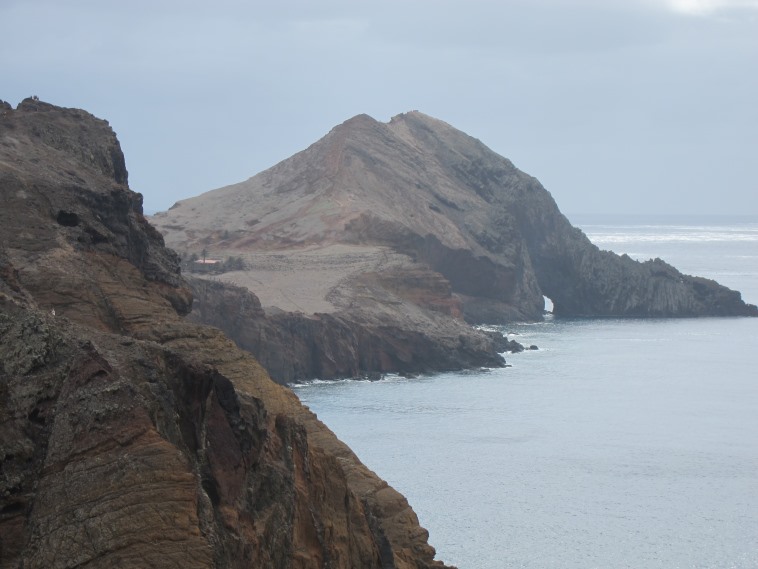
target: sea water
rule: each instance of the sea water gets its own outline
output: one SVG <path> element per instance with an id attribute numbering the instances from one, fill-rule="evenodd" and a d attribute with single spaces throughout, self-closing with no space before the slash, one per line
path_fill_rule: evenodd
<path id="1" fill-rule="evenodd" d="M 541 349 L 508 356 L 509 368 L 433 375 L 414 379 L 391 377 L 378 381 L 315 382 L 295 387 L 296 394 L 370 467 L 408 498 L 442 560 L 464 569 L 533 568 L 758 568 L 758 322 L 757 318 L 723 318 L 672 320 L 565 320 L 549 318 L 538 324 L 509 325 L 501 330 L 524 344 L 537 344 Z M 758 219 L 614 219 L 572 218 L 598 246 L 642 260 L 659 256 L 684 272 L 709 277 L 741 291 L 746 301 L 758 303 Z"/>

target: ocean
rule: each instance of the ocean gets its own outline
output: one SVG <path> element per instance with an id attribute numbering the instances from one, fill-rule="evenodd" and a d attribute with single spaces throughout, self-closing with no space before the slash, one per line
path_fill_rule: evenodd
<path id="1" fill-rule="evenodd" d="M 541 349 L 507 356 L 510 368 L 439 374 L 412 379 L 390 376 L 378 381 L 315 381 L 292 389 L 367 465 L 406 496 L 428 530 L 439 559 L 464 569 L 544 568 L 706 568 L 755 569 L 758 562 L 758 319 L 732 318 L 637 320 L 574 320 L 547 318 L 543 323 L 507 325 L 500 330 L 524 344 L 536 344 Z M 685 273 L 708 277 L 741 291 L 746 301 L 758 304 L 758 218 L 664 218 L 571 216 L 597 246 L 643 260 L 659 256 Z"/>

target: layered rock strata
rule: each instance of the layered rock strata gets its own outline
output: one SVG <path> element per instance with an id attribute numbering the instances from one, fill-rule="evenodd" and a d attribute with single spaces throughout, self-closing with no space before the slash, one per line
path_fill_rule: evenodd
<path id="1" fill-rule="evenodd" d="M 385 373 L 417 374 L 442 370 L 470 369 L 482 366 L 499 367 L 505 363 L 500 353 L 524 349 L 518 342 L 506 340 L 500 333 L 475 330 L 458 320 L 437 316 L 436 321 L 428 315 L 419 316 L 418 322 L 404 327 L 395 318 L 387 317 L 383 320 L 375 314 L 367 314 L 361 319 L 358 314 L 330 313 L 304 314 L 300 312 L 271 311 L 269 315 L 262 309 L 259 299 L 246 288 L 204 279 L 188 278 L 195 298 L 189 320 L 213 325 L 222 330 L 242 348 L 253 354 L 275 381 L 284 384 L 314 378 L 329 379 L 343 377 L 377 377 Z M 428 328 L 436 324 L 438 328 L 430 333 Z"/>
<path id="2" fill-rule="evenodd" d="M 552 299 L 555 315 L 570 317 L 674 317 L 758 315 L 758 308 L 743 303 L 740 294 L 709 280 L 685 275 L 658 259 L 642 263 L 597 248 L 562 215 L 551 196 L 537 181 L 475 139 L 441 121 L 414 111 L 382 123 L 362 114 L 338 126 L 307 149 L 244 182 L 181 201 L 152 218 L 170 246 L 189 254 L 203 249 L 216 256 L 239 255 L 248 261 L 248 270 L 220 277 L 255 291 L 265 308 L 335 313 L 345 319 L 357 319 L 355 306 L 360 306 L 363 315 L 405 302 L 429 310 L 422 293 L 404 294 L 419 273 L 438 275 L 419 288 L 435 293 L 440 307 L 475 324 L 542 319 L 545 295 Z M 384 300 L 367 307 L 379 294 L 383 290 Z M 373 290 L 368 299 L 363 292 L 367 286 Z M 323 269 L 332 266 L 333 279 Z"/>
<path id="3" fill-rule="evenodd" d="M 307 149 L 244 182 L 178 202 L 169 210 L 151 218 L 169 243 L 186 256 L 203 252 L 218 259 L 236 257 L 247 267 L 213 277 L 218 282 L 194 285 L 198 292 L 191 319 L 220 327 L 242 347 L 254 353 L 278 381 L 395 372 L 405 373 L 504 364 L 497 352 L 506 349 L 487 335 L 462 323 L 495 323 L 542 319 L 545 295 L 552 299 L 554 315 L 568 317 L 674 317 L 758 315 L 758 308 L 743 303 L 740 294 L 709 280 L 685 275 L 659 259 L 642 263 L 597 248 L 561 214 L 549 193 L 537 181 L 476 140 L 446 124 L 416 111 L 394 117 L 387 125 L 362 114 L 345 122 Z"/>
<path id="4" fill-rule="evenodd" d="M 415 568 L 442 567 L 407 501 L 367 468 L 288 390 L 272 382 L 256 360 L 214 329 L 183 320 L 192 303 L 192 294 L 178 273 L 178 260 L 142 216 L 141 197 L 129 190 L 123 156 L 109 125 L 80 110 L 62 109 L 29 98 L 16 108 L 0 105 L 0 369 L 0 568 L 147 567 L 379 567 Z"/>

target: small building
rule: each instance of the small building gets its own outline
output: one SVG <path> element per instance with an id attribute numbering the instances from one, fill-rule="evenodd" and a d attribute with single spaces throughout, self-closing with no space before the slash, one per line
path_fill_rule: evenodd
<path id="1" fill-rule="evenodd" d="M 197 263 L 195 264 L 206 265 L 212 265 L 217 264 L 222 262 L 221 260 L 213 259 L 199 259 L 193 262 Z"/>
<path id="2" fill-rule="evenodd" d="M 217 259 L 209 259 L 198 259 L 193 262 L 192 271 L 195 272 L 210 272 L 215 269 L 220 268 L 222 261 Z"/>

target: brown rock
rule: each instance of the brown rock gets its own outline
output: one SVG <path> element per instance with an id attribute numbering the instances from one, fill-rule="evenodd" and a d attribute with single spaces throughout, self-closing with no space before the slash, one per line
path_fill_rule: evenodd
<path id="1" fill-rule="evenodd" d="M 289 390 L 273 383 L 258 363 L 218 331 L 182 320 L 192 298 L 178 272 L 178 261 L 142 217 L 140 196 L 127 189 L 123 157 L 107 124 L 85 113 L 30 100 L 0 116 L 0 295 L 0 567 L 108 567 L 442 567 L 408 503 L 361 463 Z"/>
<path id="2" fill-rule="evenodd" d="M 381 286 L 390 294 L 393 286 L 382 276 L 395 269 L 408 276 L 417 271 L 434 271 L 447 282 L 453 296 L 441 305 L 460 308 L 469 322 L 503 323 L 507 321 L 541 319 L 544 309 L 543 294 L 552 299 L 556 316 L 679 317 L 722 315 L 758 315 L 758 308 L 744 303 L 738 293 L 708 280 L 684 275 L 659 260 L 643 263 L 599 250 L 561 214 L 549 193 L 537 181 L 475 139 L 443 122 L 415 111 L 396 116 L 387 125 L 362 114 L 347 121 L 308 148 L 244 182 L 181 201 L 153 218 L 171 247 L 189 253 L 205 248 L 217 255 L 246 256 L 250 274 L 229 277 L 257 294 L 264 305 L 309 313 L 334 311 L 353 319 L 350 299 L 361 302 L 364 313 L 382 311 L 397 298 L 365 308 L 362 291 L 370 279 L 374 295 Z M 303 272 L 261 270 L 260 260 L 275 254 Z M 301 285 L 305 278 L 319 282 L 319 306 Z M 423 295 L 399 293 L 399 299 L 429 309 Z M 400 314 L 393 317 L 397 327 L 416 332 L 422 324 L 405 322 Z M 328 270 L 316 271 L 315 250 L 330 260 Z M 346 257 L 363 254 L 364 263 L 344 263 Z"/>
<path id="3" fill-rule="evenodd" d="M 498 352 L 505 351 L 502 336 L 474 330 L 461 321 L 449 317 L 450 313 L 459 310 L 457 303 L 446 304 L 450 295 L 435 296 L 433 286 L 413 286 L 420 281 L 403 274 L 399 286 L 393 273 L 381 277 L 397 294 L 412 297 L 414 302 L 425 304 L 432 310 L 421 312 L 416 305 L 397 302 L 395 309 L 406 310 L 406 327 L 395 316 L 394 310 L 387 315 L 379 311 L 355 311 L 349 315 L 342 313 L 321 313 L 309 315 L 298 312 L 275 312 L 268 314 L 263 310 L 257 297 L 244 288 L 220 282 L 194 278 L 189 279 L 195 298 L 192 311 L 188 317 L 191 321 L 210 324 L 224 331 L 237 345 L 253 354 L 276 382 L 285 383 L 314 378 L 358 377 L 394 373 L 416 374 L 447 369 L 466 369 L 481 366 L 499 367 L 504 363 Z M 440 286 L 446 291 L 447 281 L 439 280 Z M 427 283 L 426 273 L 421 273 L 422 282 Z M 439 275 L 432 273 L 437 281 Z"/>

